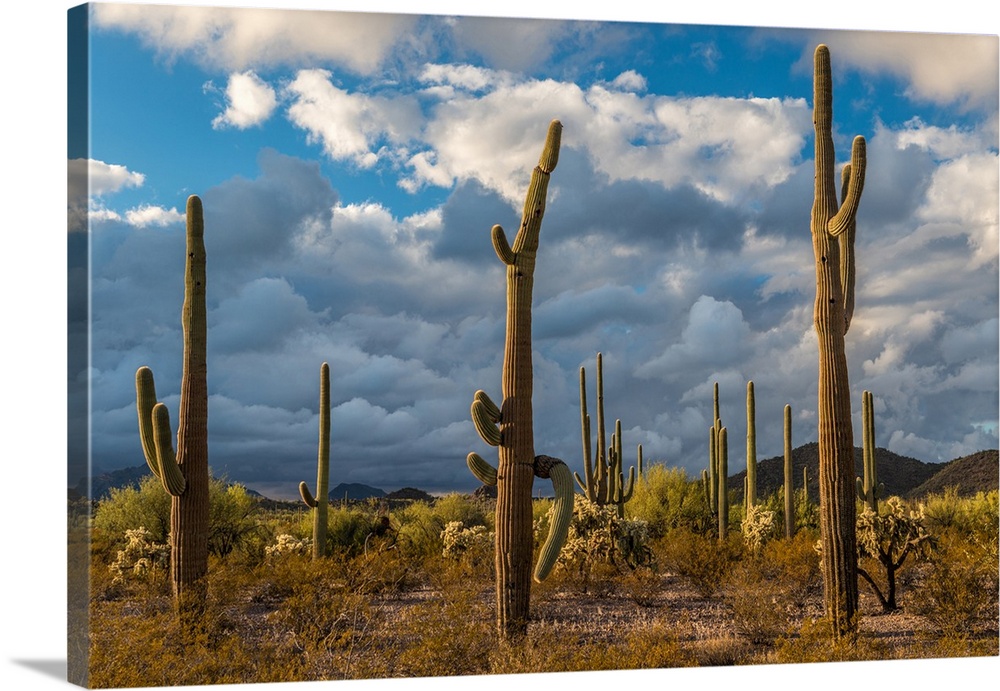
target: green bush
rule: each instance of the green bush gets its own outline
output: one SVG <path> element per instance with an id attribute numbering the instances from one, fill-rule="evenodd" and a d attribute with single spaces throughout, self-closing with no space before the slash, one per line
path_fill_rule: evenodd
<path id="1" fill-rule="evenodd" d="M 408 555 L 419 558 L 426 558 L 440 555 L 444 548 L 442 533 L 448 523 L 459 522 L 463 528 L 472 528 L 476 526 L 485 526 L 488 530 L 492 530 L 492 516 L 488 515 L 481 503 L 467 496 L 453 493 L 435 500 L 433 503 L 419 501 L 411 504 L 396 514 L 395 518 L 399 525 L 397 540 L 400 547 Z"/>
<path id="2" fill-rule="evenodd" d="M 668 468 L 661 464 L 654 464 L 645 470 L 635 484 L 632 498 L 626 505 L 626 516 L 647 522 L 653 538 L 661 537 L 673 529 L 684 528 L 704 533 L 713 523 L 705 501 L 703 487 L 700 481 L 692 481 L 683 468 Z"/>
<path id="3" fill-rule="evenodd" d="M 143 528 L 149 532 L 149 541 L 167 544 L 170 526 L 171 497 L 165 492 L 158 479 L 150 475 L 142 479 L 138 488 L 129 487 L 111 490 L 108 497 L 98 503 L 94 517 L 94 526 L 98 542 L 121 539 L 127 531 Z M 245 549 L 256 540 L 262 539 L 263 532 L 255 516 L 257 501 L 242 485 L 229 485 L 225 480 L 212 478 L 209 487 L 209 552 L 217 556 L 226 556 L 236 549 Z"/>

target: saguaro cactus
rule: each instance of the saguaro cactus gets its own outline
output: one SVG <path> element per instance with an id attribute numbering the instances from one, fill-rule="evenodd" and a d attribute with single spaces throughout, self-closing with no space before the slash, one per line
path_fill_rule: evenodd
<path id="1" fill-rule="evenodd" d="M 536 581 L 543 579 L 554 564 L 568 531 L 573 505 L 573 478 L 563 461 L 546 456 L 536 456 L 534 450 L 532 409 L 531 308 L 534 270 L 549 177 L 557 164 L 562 126 L 558 120 L 550 122 L 546 140 L 538 165 L 532 173 L 520 227 L 513 246 L 509 244 L 502 228 L 496 224 L 492 230 L 493 246 L 502 263 L 506 266 L 507 290 L 507 315 L 502 384 L 503 403 L 498 408 L 483 391 L 477 392 L 472 403 L 473 422 L 485 442 L 499 448 L 499 463 L 496 470 L 478 454 L 470 453 L 467 460 L 470 470 L 484 483 L 497 485 L 495 549 L 497 611 L 498 630 L 501 637 L 509 640 L 525 635 L 528 622 L 533 544 L 531 494 L 534 475 L 552 480 L 556 495 L 556 513 L 535 572 Z"/>
<path id="2" fill-rule="evenodd" d="M 850 165 L 843 173 L 842 198 L 838 204 L 832 124 L 832 84 L 829 49 L 824 44 L 816 48 L 814 59 L 815 191 L 811 219 L 817 289 L 814 307 L 814 324 L 819 343 L 818 391 L 818 428 L 822 566 L 825 610 L 835 637 L 839 638 L 855 630 L 858 595 L 856 562 L 854 457 L 850 394 L 845 346 L 845 335 L 851 320 L 854 301 L 853 245 L 855 220 L 865 178 L 866 150 L 864 137 L 854 138 Z"/>
<path id="3" fill-rule="evenodd" d="M 720 418 L 719 387 L 718 382 L 715 382 L 713 388 L 713 424 L 709 431 L 709 466 L 708 470 L 710 491 L 709 498 L 709 507 L 712 514 L 717 514 L 719 505 L 718 492 L 719 483 L 718 440 L 718 434 L 722 427 Z"/>
<path id="4" fill-rule="evenodd" d="M 723 427 L 717 432 L 718 495 L 718 521 L 719 541 L 723 543 L 727 539 L 729 516 L 727 477 L 728 475 L 728 451 L 727 428 Z"/>
<path id="5" fill-rule="evenodd" d="M 136 395 L 139 432 L 146 462 L 171 497 L 171 576 L 175 603 L 181 615 L 198 611 L 203 607 L 206 591 L 204 578 L 207 571 L 209 517 L 209 482 L 207 428 L 208 405 L 207 374 L 206 263 L 202 203 L 196 195 L 187 199 L 185 295 L 182 311 L 183 358 L 176 454 L 172 445 L 169 414 L 165 405 L 157 400 L 152 369 L 140 367 L 136 374 Z"/>
<path id="6" fill-rule="evenodd" d="M 306 482 L 301 482 L 299 486 L 300 494 L 305 504 L 313 509 L 313 559 L 320 559 L 326 555 L 326 546 L 329 496 L 329 470 L 331 425 L 330 402 L 330 376 L 328 363 L 321 364 L 320 379 L 319 438 L 318 444 L 317 493 L 314 498 L 310 493 Z"/>
<path id="7" fill-rule="evenodd" d="M 784 498 L 785 532 L 786 538 L 791 538 L 795 532 L 795 516 L 793 486 L 792 441 L 792 411 L 790 405 L 786 405 L 784 409 Z"/>
<path id="8" fill-rule="evenodd" d="M 863 455 L 863 478 L 856 478 L 857 495 L 860 500 L 868 505 L 874 513 L 878 515 L 878 501 L 884 494 L 884 484 L 878 482 L 877 470 L 875 454 L 875 439 L 873 397 L 871 391 L 864 391 L 862 398 L 862 433 Z"/>
<path id="9" fill-rule="evenodd" d="M 628 482 L 624 481 L 621 424 L 621 420 L 616 420 L 611 446 L 606 446 L 604 407 L 602 354 L 597 352 L 597 421 L 598 425 L 597 436 L 598 456 L 592 464 L 591 430 L 590 419 L 587 408 L 585 368 L 580 367 L 580 395 L 581 423 L 583 435 L 584 479 L 574 472 L 575 479 L 589 500 L 599 505 L 615 504 L 618 518 L 624 518 L 624 506 L 632 497 L 635 480 L 635 466 L 630 467 Z M 638 448 L 638 458 L 641 468 L 642 458 L 641 444 Z"/>
<path id="10" fill-rule="evenodd" d="M 747 434 L 746 438 L 747 454 L 747 464 L 745 506 L 749 507 L 756 504 L 757 474 L 755 415 L 755 398 L 753 381 L 748 381 L 747 388 L 746 412 L 747 416 Z"/>

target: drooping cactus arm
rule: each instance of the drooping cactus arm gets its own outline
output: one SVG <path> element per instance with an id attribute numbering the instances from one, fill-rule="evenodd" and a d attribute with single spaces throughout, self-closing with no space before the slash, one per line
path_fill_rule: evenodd
<path id="1" fill-rule="evenodd" d="M 534 582 L 541 582 L 548 576 L 556 562 L 567 537 L 573 511 L 574 495 L 573 480 L 569 469 L 563 461 L 547 456 L 541 455 L 535 457 L 534 468 L 535 476 L 543 478 L 551 478 L 555 495 L 553 516 L 548 535 L 541 549 L 533 576 Z"/>
<path id="2" fill-rule="evenodd" d="M 139 367 L 136 373 L 136 397 L 138 421 L 141 442 L 145 459 L 149 468 L 158 479 L 160 475 L 156 447 L 153 436 L 153 424 L 152 411 L 157 402 L 154 379 L 152 371 L 149 367 Z"/>
<path id="3" fill-rule="evenodd" d="M 467 465 L 475 477 L 481 481 L 484 485 L 493 486 L 497 485 L 497 469 L 479 455 L 473 452 L 468 454 L 467 459 Z"/>
<path id="4" fill-rule="evenodd" d="M 839 235 L 855 222 L 864 184 L 866 165 L 866 142 L 863 136 L 858 135 L 854 139 L 852 149 L 852 159 L 848 173 L 849 177 L 846 194 L 837 212 L 829 221 L 827 225 L 828 232 L 835 237 Z"/>
<path id="5" fill-rule="evenodd" d="M 503 437 L 498 425 L 501 419 L 501 411 L 483 390 L 478 390 L 471 405 L 471 416 L 476 429 L 483 441 L 492 446 L 501 446 Z"/>
<path id="6" fill-rule="evenodd" d="M 158 402 L 153 408 L 152 414 L 153 437 L 156 450 L 156 458 L 159 471 L 158 475 L 165 490 L 173 497 L 182 496 L 186 488 L 186 481 L 178 465 L 172 443 L 169 417 L 169 413 L 165 405 Z"/>
<path id="7" fill-rule="evenodd" d="M 856 222 L 853 217 L 842 233 L 838 236 L 841 284 L 843 293 L 844 306 L 845 333 L 849 330 L 855 306 L 855 246 Z M 841 203 L 841 208 L 843 208 L 848 195 L 852 177 L 851 173 L 852 169 L 851 164 L 846 164 L 842 170 Z"/>
<path id="8" fill-rule="evenodd" d="M 304 503 L 311 508 L 316 508 L 318 504 L 317 499 L 313 497 L 308 487 L 307 483 L 303 481 L 304 482 L 300 482 L 299 489 L 300 495 Z"/>

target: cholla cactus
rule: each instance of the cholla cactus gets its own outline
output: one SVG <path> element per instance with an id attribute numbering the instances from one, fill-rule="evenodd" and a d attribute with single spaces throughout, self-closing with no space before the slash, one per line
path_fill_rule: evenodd
<path id="1" fill-rule="evenodd" d="M 170 549 L 169 545 L 155 542 L 151 539 L 153 534 L 144 527 L 125 531 L 126 545 L 124 549 L 118 551 L 114 562 L 109 565 L 109 570 L 114 574 L 113 583 L 120 584 L 125 582 L 129 578 L 145 578 L 169 565 Z"/>
<path id="2" fill-rule="evenodd" d="M 271 559 L 284 557 L 290 555 L 305 555 L 311 552 L 312 540 L 308 538 L 303 539 L 299 539 L 289 534 L 281 534 L 276 537 L 276 544 L 265 547 L 265 557 Z"/>
<path id="3" fill-rule="evenodd" d="M 859 556 L 877 559 L 885 572 L 886 590 L 884 594 L 870 573 L 859 566 L 858 573 L 870 584 L 884 611 L 889 612 L 898 608 L 896 600 L 896 573 L 910 554 L 921 556 L 930 543 L 931 537 L 926 529 L 922 505 L 915 510 L 907 511 L 902 500 L 894 495 L 883 502 L 883 512 L 875 512 L 867 504 L 857 520 L 857 540 Z"/>
<path id="4" fill-rule="evenodd" d="M 741 530 L 744 542 L 753 553 L 759 553 L 764 544 L 774 536 L 774 511 L 764 509 L 761 505 L 749 504 L 746 507 L 746 514 L 741 526 Z"/>
<path id="5" fill-rule="evenodd" d="M 488 549 L 494 538 L 493 533 L 489 532 L 485 526 L 481 525 L 465 527 L 461 521 L 451 521 L 445 525 L 441 535 L 443 546 L 442 555 L 447 558 L 458 559 L 463 555 L 470 552 Z"/>

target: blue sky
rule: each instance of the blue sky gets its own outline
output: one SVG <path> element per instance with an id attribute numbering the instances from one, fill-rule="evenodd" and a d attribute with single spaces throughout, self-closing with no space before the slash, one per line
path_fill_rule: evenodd
<path id="1" fill-rule="evenodd" d="M 721 383 L 723 420 L 736 441 L 745 433 L 745 382 L 755 381 L 759 457 L 781 453 L 781 408 L 793 405 L 795 445 L 815 440 L 816 346 L 811 317 L 814 283 L 808 222 L 812 196 L 811 56 L 817 42 L 828 43 L 833 59 L 835 142 L 842 163 L 855 133 L 868 139 L 868 175 L 859 213 L 857 310 L 848 341 L 852 394 L 859 419 L 862 389 L 875 395 L 877 444 L 934 463 L 997 445 L 998 345 L 997 38 L 812 29 L 770 29 L 622 21 L 549 20 L 98 4 L 91 22 L 91 150 L 69 152 L 70 237 L 89 212 L 92 301 L 90 384 L 93 466 L 102 470 L 142 464 L 134 407 L 134 370 L 145 363 L 156 371 L 158 392 L 177 415 L 184 200 L 194 192 L 205 201 L 209 281 L 210 458 L 214 470 L 275 498 L 292 498 L 315 471 L 319 365 L 331 364 L 333 407 L 332 480 L 444 492 L 477 486 L 463 461 L 468 451 L 487 452 L 468 418 L 473 391 L 500 392 L 505 282 L 488 237 L 494 222 L 516 230 L 522 196 L 551 118 L 566 127 L 541 237 L 534 299 L 535 447 L 580 469 L 578 371 L 604 352 L 606 414 L 622 420 L 624 447 L 697 474 L 706 463 L 712 383 Z M 739 470 L 744 448 L 736 442 L 730 467 Z"/>

